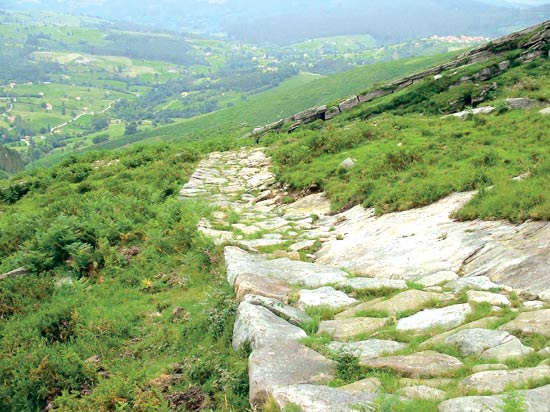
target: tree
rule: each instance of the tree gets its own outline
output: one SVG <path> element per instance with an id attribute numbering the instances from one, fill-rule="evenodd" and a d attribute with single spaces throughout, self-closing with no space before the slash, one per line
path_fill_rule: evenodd
<path id="1" fill-rule="evenodd" d="M 137 133 L 137 123 L 135 122 L 131 122 L 126 125 L 124 134 L 127 135 L 132 135 Z"/>

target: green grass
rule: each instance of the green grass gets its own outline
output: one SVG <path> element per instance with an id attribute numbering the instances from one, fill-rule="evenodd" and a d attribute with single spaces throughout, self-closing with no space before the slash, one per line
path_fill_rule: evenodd
<path id="1" fill-rule="evenodd" d="M 248 408 L 247 353 L 233 353 L 230 344 L 236 306 L 231 288 L 226 284 L 221 251 L 197 232 L 197 222 L 210 209 L 197 202 L 181 203 L 175 196 L 194 168 L 200 154 L 185 147 L 165 146 L 69 159 L 55 169 L 35 171 L 16 180 L 1 183 L 1 192 L 21 181 L 30 192 L 14 192 L 9 203 L 1 202 L 0 243 L 0 273 L 24 265 L 33 271 L 29 277 L 1 281 L 0 286 L 0 393 L 3 411 L 42 410 L 50 401 L 61 411 L 168 411 L 182 407 L 170 404 L 171 396 L 181 397 L 192 388 L 210 399 L 209 405 L 212 411 L 241 411 Z M 97 160 L 106 163 L 116 159 L 121 161 L 110 166 L 91 167 Z M 60 278 L 69 278 L 73 282 L 60 287 L 54 284 Z M 97 362 L 84 362 L 94 356 L 98 357 Z"/>
<path id="2" fill-rule="evenodd" d="M 353 116 L 361 116 L 372 107 L 367 104 L 348 116 L 325 124 L 314 124 L 289 136 L 272 135 L 266 139 L 274 159 L 278 181 L 297 191 L 317 186 L 324 190 L 332 202 L 333 210 L 341 210 L 357 204 L 376 208 L 378 213 L 405 210 L 430 204 L 453 192 L 481 190 L 477 197 L 454 215 L 460 219 L 506 219 L 516 223 L 529 219 L 548 220 L 550 216 L 548 140 L 543 132 L 549 127 L 550 118 L 538 114 L 538 110 L 505 112 L 463 121 L 452 118 L 442 120 L 440 116 L 427 113 L 403 113 L 402 105 L 364 121 Z M 355 159 L 358 165 L 352 170 L 339 169 L 339 164 L 348 157 Z M 527 65 L 514 68 L 507 75 L 530 72 L 536 70 Z M 518 183 L 511 178 L 527 172 L 531 173 L 529 177 Z M 404 99 L 402 94 L 388 99 L 386 105 Z M 550 64 L 542 59 L 537 66 L 541 71 Z M 437 94 L 438 99 L 446 99 L 445 94 Z M 414 96 L 417 91 L 413 88 L 408 93 Z"/>

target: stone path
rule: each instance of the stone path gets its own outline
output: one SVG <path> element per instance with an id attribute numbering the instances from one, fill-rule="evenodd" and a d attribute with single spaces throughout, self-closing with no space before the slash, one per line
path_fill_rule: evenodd
<path id="1" fill-rule="evenodd" d="M 440 412 L 499 410 L 507 401 L 507 391 L 520 388 L 526 411 L 549 411 L 546 395 L 550 392 L 550 362 L 550 338 L 549 293 L 547 255 L 549 225 L 534 223 L 516 226 L 495 222 L 453 223 L 447 215 L 472 194 L 456 194 L 431 207 L 377 218 L 360 207 L 335 216 L 329 215 L 330 205 L 321 193 L 309 196 L 284 206 L 285 194 L 276 188 L 270 160 L 261 149 L 243 149 L 235 152 L 213 153 L 203 161 L 180 193 L 182 200 L 205 200 L 213 209 L 208 219 L 201 221 L 199 230 L 224 247 L 228 283 L 234 287 L 239 305 L 234 328 L 233 349 L 250 348 L 249 369 L 251 407 L 259 411 L 268 399 L 285 409 L 312 412 L 375 410 L 376 400 L 385 393 L 403 399 L 428 399 L 439 405 Z M 530 282 L 522 291 L 488 279 L 514 280 L 520 270 L 526 279 L 511 282 L 514 288 Z M 352 382 L 341 371 L 354 367 L 357 382 Z"/>

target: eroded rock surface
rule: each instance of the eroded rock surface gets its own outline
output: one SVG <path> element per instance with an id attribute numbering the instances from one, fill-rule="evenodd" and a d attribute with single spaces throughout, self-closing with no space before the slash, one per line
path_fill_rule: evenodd
<path id="1" fill-rule="evenodd" d="M 426 351 L 409 355 L 384 357 L 371 359 L 362 359 L 360 363 L 363 366 L 376 369 L 391 369 L 403 375 L 416 378 L 427 377 L 434 377 L 445 376 L 464 365 L 461 361 L 451 356 L 432 351 Z"/>

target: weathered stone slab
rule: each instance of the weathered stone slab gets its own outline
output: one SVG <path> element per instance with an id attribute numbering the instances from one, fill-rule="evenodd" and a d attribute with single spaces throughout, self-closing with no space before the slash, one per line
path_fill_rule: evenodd
<path id="1" fill-rule="evenodd" d="M 273 393 L 273 398 L 282 410 L 287 404 L 294 404 L 299 406 L 302 412 L 357 412 L 357 408 L 371 409 L 377 396 L 367 392 L 354 392 L 336 389 L 325 386 L 305 385 L 295 385 L 276 389 Z"/>
<path id="2" fill-rule="evenodd" d="M 482 291 L 468 291 L 467 294 L 469 302 L 478 303 L 488 303 L 494 306 L 512 306 L 511 303 L 507 297 L 501 294 L 494 293 Z"/>
<path id="3" fill-rule="evenodd" d="M 298 307 L 304 309 L 310 307 L 328 307 L 334 309 L 340 309 L 348 307 L 357 303 L 356 299 L 350 297 L 344 293 L 336 290 L 331 287 L 324 287 L 314 290 L 301 290 L 299 293 Z"/>
<path id="4" fill-rule="evenodd" d="M 369 368 L 382 369 L 390 369 L 405 376 L 416 378 L 425 377 L 436 377 L 445 376 L 464 365 L 461 361 L 451 356 L 432 351 L 426 351 L 409 355 L 384 357 L 372 359 L 362 359 L 360 362 L 361 365 Z"/>
<path id="5" fill-rule="evenodd" d="M 476 193 L 472 192 L 454 194 L 427 207 L 377 216 L 374 210 L 358 206 L 341 214 L 334 233 L 341 238 L 325 242 L 317 255 L 317 263 L 343 267 L 353 273 L 367 275 L 375 274 L 381 278 L 416 280 L 442 270 L 461 271 L 467 276 L 486 276 L 494 282 L 538 294 L 545 293 L 550 296 L 550 278 L 547 271 L 550 266 L 550 254 L 547 246 L 550 242 L 550 224 L 546 222 L 529 222 L 519 225 L 498 221 L 480 221 L 458 222 L 451 219 L 451 213 L 464 205 Z"/>
<path id="6" fill-rule="evenodd" d="M 472 311 L 472 310 L 469 304 L 463 304 L 461 305 L 456 305 L 435 309 L 428 309 L 406 318 L 401 319 L 398 321 L 397 328 L 398 331 L 410 331 L 421 332 L 436 328 L 448 329 L 453 328 L 465 322 L 466 318 Z"/>
<path id="7" fill-rule="evenodd" d="M 450 117 L 455 117 L 463 120 L 468 118 L 474 115 L 484 114 L 488 114 L 492 113 L 495 109 L 496 108 L 489 106 L 485 106 L 487 107 L 482 107 L 463 111 L 446 116 L 444 116 L 445 118 Z"/>
<path id="8" fill-rule="evenodd" d="M 349 278 L 338 283 L 338 286 L 343 287 L 349 287 L 356 290 L 369 290 L 373 291 L 387 289 L 399 290 L 400 289 L 406 289 L 407 285 L 405 281 L 401 280 L 386 279 L 378 278 L 355 277 L 353 278 Z"/>
<path id="9" fill-rule="evenodd" d="M 380 311 L 385 312 L 391 315 L 395 315 L 401 312 L 410 311 L 417 311 L 421 309 L 431 302 L 439 302 L 451 299 L 452 295 L 451 296 L 439 293 L 431 292 L 426 292 L 418 290 L 407 290 L 387 300 L 379 302 L 375 302 L 370 305 L 367 304 L 362 306 L 364 310 Z"/>
<path id="10" fill-rule="evenodd" d="M 319 335 L 325 333 L 338 340 L 343 340 L 351 338 L 360 334 L 370 334 L 385 326 L 388 320 L 389 319 L 375 318 L 351 318 L 347 319 L 327 321 L 322 321 L 320 324 L 318 333 Z"/>
<path id="11" fill-rule="evenodd" d="M 352 96 L 344 101 L 338 105 L 339 111 L 344 112 L 350 110 L 355 107 L 359 105 L 359 100 L 357 96 Z"/>
<path id="12" fill-rule="evenodd" d="M 238 275 L 247 274 L 253 274 L 271 278 L 279 279 L 292 284 L 302 284 L 308 287 L 318 287 L 326 284 L 337 283 L 343 280 L 347 277 L 346 273 L 339 269 L 321 265 L 284 259 L 266 260 L 235 247 L 226 247 L 224 253 L 227 269 L 227 280 L 233 286 Z"/>
<path id="13" fill-rule="evenodd" d="M 474 289 L 484 291 L 488 291 L 494 289 L 502 289 L 502 286 L 495 283 L 491 281 L 488 277 L 484 276 L 475 276 L 471 277 L 463 277 L 451 282 L 447 283 L 445 287 L 458 291 L 466 289 Z"/>
<path id="14" fill-rule="evenodd" d="M 513 333 L 514 332 L 519 332 L 527 334 L 531 334 L 533 333 L 542 335 L 550 338 L 550 309 L 542 310 L 522 313 L 514 320 L 502 326 L 500 329 Z"/>
<path id="15" fill-rule="evenodd" d="M 550 115 L 550 107 L 549 107 L 547 108 L 546 108 L 540 111 L 539 113 L 543 115 Z"/>
<path id="16" fill-rule="evenodd" d="M 475 373 L 494 370 L 508 370 L 509 368 L 507 365 L 503 364 L 481 364 L 473 367 L 472 368 L 472 372 Z"/>
<path id="17" fill-rule="evenodd" d="M 386 340 L 370 339 L 369 340 L 357 342 L 331 342 L 327 347 L 331 352 L 341 354 L 350 354 L 354 356 L 367 359 L 379 357 L 384 354 L 390 354 L 406 348 L 406 344 L 398 342 Z"/>
<path id="18" fill-rule="evenodd" d="M 410 399 L 421 400 L 436 400 L 440 401 L 445 399 L 447 395 L 445 391 L 427 386 L 420 385 L 418 386 L 412 386 L 403 388 L 398 391 L 398 394 Z"/>
<path id="19" fill-rule="evenodd" d="M 252 406 L 257 407 L 262 405 L 276 388 L 299 384 L 324 384 L 335 377 L 335 362 L 328 360 L 318 353 L 296 342 L 279 342 L 261 348 L 252 352 L 249 359 L 250 402 Z"/>
<path id="20" fill-rule="evenodd" d="M 528 98 L 509 98 L 505 99 L 505 103 L 509 109 L 514 110 L 514 109 L 519 110 L 526 110 L 535 107 L 543 106 L 541 102 L 537 100 Z"/>
<path id="21" fill-rule="evenodd" d="M 444 343 L 456 346 L 463 356 L 475 356 L 485 360 L 494 359 L 501 361 L 521 357 L 533 352 L 533 349 L 523 345 L 519 339 L 505 331 L 499 331 L 479 328 L 477 329 L 466 329 L 458 332 L 446 338 Z"/>
<path id="22" fill-rule="evenodd" d="M 453 281 L 460 277 L 454 272 L 450 271 L 441 271 L 435 273 L 431 275 L 425 276 L 415 282 L 425 287 L 429 287 L 436 286 Z"/>
<path id="23" fill-rule="evenodd" d="M 377 298 L 370 301 L 368 301 L 352 307 L 346 310 L 335 315 L 334 319 L 343 319 L 355 317 L 361 312 L 368 311 L 372 305 L 384 301 L 384 298 Z"/>
<path id="24" fill-rule="evenodd" d="M 452 335 L 462 330 L 469 329 L 482 328 L 486 328 L 500 319 L 496 317 L 487 317 L 465 324 L 446 332 L 437 335 L 423 342 L 419 345 L 419 349 L 425 349 L 432 345 L 443 343 L 447 337 Z"/>
<path id="25" fill-rule="evenodd" d="M 245 301 L 251 304 L 264 307 L 276 315 L 284 319 L 293 325 L 298 326 L 311 321 L 311 317 L 302 311 L 291 306 L 285 304 L 278 300 L 255 295 L 246 295 Z"/>
<path id="26" fill-rule="evenodd" d="M 364 392 L 375 393 L 379 391 L 382 386 L 382 382 L 377 378 L 366 378 L 359 381 L 343 386 L 339 388 L 341 390 L 355 392 Z"/>
<path id="27" fill-rule="evenodd" d="M 439 412 L 502 412 L 504 409 L 505 401 L 511 395 L 500 395 L 496 396 L 472 396 L 453 399 L 446 401 L 439 405 Z M 525 407 L 525 412 L 550 412 L 550 404 L 547 399 L 550 399 L 550 385 L 525 391 L 519 391 L 515 394 L 518 399 L 522 399 Z"/>
<path id="28" fill-rule="evenodd" d="M 464 379 L 459 385 L 466 390 L 471 390 L 480 392 L 497 393 L 501 393 L 509 387 L 520 387 L 531 381 L 541 380 L 550 377 L 550 367 L 546 366 L 540 366 L 533 368 L 527 368 L 508 370 L 485 371 L 476 373 Z"/>
<path id="29" fill-rule="evenodd" d="M 307 336 L 303 330 L 291 324 L 272 313 L 269 309 L 251 304 L 247 302 L 242 302 L 238 309 L 234 326 L 233 339 L 233 349 L 237 351 L 242 348 L 245 344 L 249 343 L 253 351 L 259 349 L 263 346 L 286 340 L 291 341 L 296 341 Z"/>
<path id="30" fill-rule="evenodd" d="M 242 301 L 246 295 L 259 295 L 275 299 L 282 301 L 286 301 L 291 291 L 290 286 L 285 282 L 278 280 L 252 274 L 245 274 L 247 273 L 237 276 L 235 284 L 236 296 L 238 301 Z"/>

